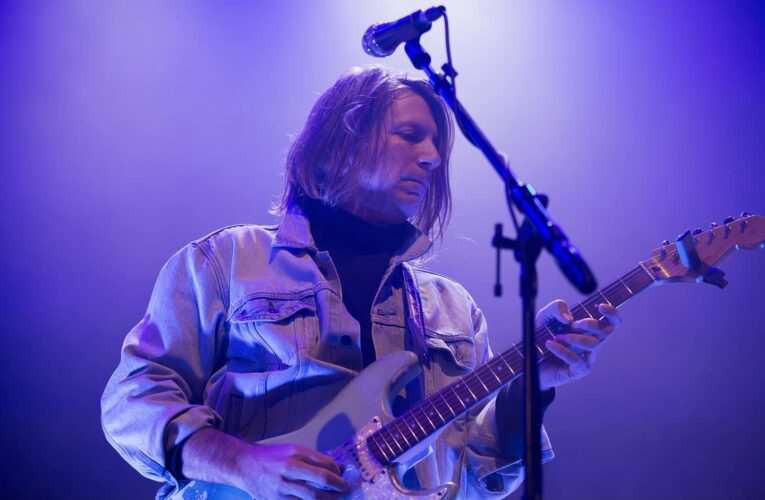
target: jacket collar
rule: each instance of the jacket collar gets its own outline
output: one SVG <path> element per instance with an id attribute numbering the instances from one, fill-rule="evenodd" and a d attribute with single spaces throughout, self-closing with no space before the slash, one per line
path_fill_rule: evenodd
<path id="1" fill-rule="evenodd" d="M 282 248 L 305 249 L 313 251 L 318 251 L 313 237 L 310 231 L 309 221 L 302 209 L 298 206 L 292 208 L 286 212 L 281 223 L 278 228 L 272 244 L 272 249 Z M 432 245 L 432 241 L 416 227 L 413 226 L 412 235 L 400 250 L 396 252 L 390 262 L 395 264 L 416 259 L 425 255 Z"/>

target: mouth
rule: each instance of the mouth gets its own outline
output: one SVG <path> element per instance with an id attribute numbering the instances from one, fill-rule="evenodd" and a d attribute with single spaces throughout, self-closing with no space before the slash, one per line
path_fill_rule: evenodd
<path id="1" fill-rule="evenodd" d="M 414 178 L 404 178 L 403 181 L 407 186 L 412 188 L 412 190 L 423 193 L 429 189 L 429 183 L 426 179 Z"/>

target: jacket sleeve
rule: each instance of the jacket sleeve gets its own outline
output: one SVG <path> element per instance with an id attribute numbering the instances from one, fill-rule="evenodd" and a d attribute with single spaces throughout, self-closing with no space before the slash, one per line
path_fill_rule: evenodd
<path id="1" fill-rule="evenodd" d="M 108 382 L 101 400 L 102 426 L 108 440 L 121 456 L 143 475 L 151 479 L 176 484 L 178 480 L 168 462 L 177 446 L 199 429 L 220 424 L 220 416 L 203 403 L 203 392 L 217 360 L 224 353 L 218 352 L 225 326 L 224 283 L 212 259 L 208 257 L 203 243 L 189 245 L 171 258 L 162 269 L 155 285 L 145 317 L 129 332 L 122 347 L 120 363 Z"/>
<path id="2" fill-rule="evenodd" d="M 504 497 L 518 487 L 523 480 L 521 411 L 520 380 L 516 380 L 501 390 L 482 407 L 468 415 L 465 457 L 467 464 L 467 490 L 478 495 Z M 486 320 L 479 308 L 472 302 L 471 307 L 476 354 L 479 366 L 487 361 L 493 356 L 489 345 Z M 549 461 L 554 455 L 546 432 L 543 426 L 542 431 L 542 461 Z M 545 408 L 551 401 L 555 394 L 551 391 L 546 391 L 542 397 Z"/>

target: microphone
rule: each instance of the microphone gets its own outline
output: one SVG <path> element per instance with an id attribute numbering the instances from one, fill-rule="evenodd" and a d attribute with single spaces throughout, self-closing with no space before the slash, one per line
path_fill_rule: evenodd
<path id="1" fill-rule="evenodd" d="M 394 22 L 381 24 L 377 23 L 370 26 L 362 37 L 362 48 L 370 55 L 376 57 L 386 57 L 392 54 L 400 43 L 411 41 L 431 29 L 432 22 L 440 18 L 445 12 L 444 6 L 430 8 L 424 11 L 419 10 Z"/>

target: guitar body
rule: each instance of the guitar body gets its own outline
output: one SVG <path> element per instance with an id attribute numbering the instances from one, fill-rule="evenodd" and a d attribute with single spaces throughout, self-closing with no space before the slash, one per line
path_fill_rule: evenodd
<path id="1" fill-rule="evenodd" d="M 293 432 L 262 441 L 258 444 L 300 444 L 326 453 L 346 468 L 343 477 L 352 487 L 346 499 L 399 499 L 417 497 L 436 499 L 452 498 L 456 493 L 456 485 L 448 483 L 434 490 L 411 491 L 404 488 L 395 472 L 395 463 L 388 466 L 379 463 L 366 449 L 366 438 L 394 418 L 391 412 L 391 400 L 404 386 L 418 375 L 420 370 L 417 356 L 410 352 L 402 351 L 385 356 L 370 365 L 357 376 L 327 405 L 323 408 L 303 427 Z M 175 500 L 184 499 L 232 500 L 251 499 L 251 495 L 234 487 L 194 480 L 188 483 L 171 497 Z M 427 455 L 431 440 L 423 441 L 398 459 L 397 463 L 415 462 Z"/>

